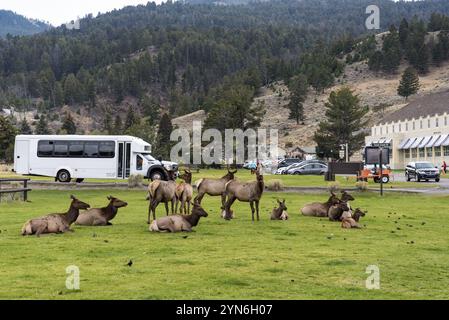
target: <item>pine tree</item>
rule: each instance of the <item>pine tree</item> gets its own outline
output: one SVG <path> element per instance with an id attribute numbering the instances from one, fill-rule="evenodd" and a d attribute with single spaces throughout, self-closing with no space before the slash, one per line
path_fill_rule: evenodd
<path id="1" fill-rule="evenodd" d="M 107 112 L 105 117 L 104 120 L 103 127 L 103 131 L 110 135 L 114 133 L 112 122 L 112 118 L 109 112 Z"/>
<path id="2" fill-rule="evenodd" d="M 127 115 L 125 121 L 124 130 L 126 130 L 132 126 L 137 122 L 137 118 L 133 108 L 131 105 L 128 110 Z"/>
<path id="3" fill-rule="evenodd" d="M 401 48 L 399 39 L 399 35 L 395 26 L 391 26 L 388 34 L 385 38 L 383 44 L 382 51 L 383 57 L 382 68 L 384 72 L 391 73 L 395 73 L 397 70 L 400 64 L 402 56 L 401 52 Z"/>
<path id="4" fill-rule="evenodd" d="M 68 134 L 76 134 L 76 130 L 77 128 L 72 117 L 70 112 L 68 112 L 63 123 L 62 128 Z"/>
<path id="5" fill-rule="evenodd" d="M 360 101 L 358 96 L 353 93 L 348 87 L 344 87 L 336 91 L 331 92 L 328 102 L 325 104 L 326 110 L 325 115 L 327 119 L 319 124 L 319 128 L 315 134 L 314 139 L 317 144 L 318 150 L 321 156 L 328 157 L 337 158 L 339 149 L 341 144 L 348 143 L 350 155 L 359 150 L 363 146 L 365 133 L 359 131 L 367 126 L 367 122 L 364 118 L 369 108 L 360 106 Z"/>
<path id="6" fill-rule="evenodd" d="M 59 107 L 63 106 L 64 102 L 64 91 L 60 82 L 56 82 L 55 84 L 54 93 L 54 97 L 53 106 L 55 107 Z"/>
<path id="7" fill-rule="evenodd" d="M 308 85 L 306 77 L 301 74 L 294 78 L 293 78 L 289 86 L 289 89 L 291 93 L 290 102 L 288 106 L 290 110 L 289 119 L 294 119 L 299 125 L 300 121 L 305 121 L 304 115 L 303 104 L 307 97 Z"/>
<path id="8" fill-rule="evenodd" d="M 159 121 L 160 113 L 160 105 L 147 96 L 144 96 L 140 102 L 141 103 L 139 103 L 143 112 L 143 115 L 148 118 L 147 121 L 149 125 L 153 125 Z"/>
<path id="9" fill-rule="evenodd" d="M 413 94 L 417 93 L 420 87 L 419 78 L 417 73 L 415 69 L 411 67 L 408 67 L 404 72 L 400 81 L 399 87 L 398 87 L 397 91 L 399 95 L 408 99 L 409 96 Z"/>
<path id="10" fill-rule="evenodd" d="M 122 120 L 119 114 L 117 114 L 115 119 L 114 124 L 113 130 L 114 134 L 119 135 L 117 134 L 122 134 L 123 127 Z"/>
<path id="11" fill-rule="evenodd" d="M 21 134 L 28 135 L 33 134 L 33 132 L 30 126 L 25 117 L 24 117 L 20 124 L 20 132 Z"/>
<path id="12" fill-rule="evenodd" d="M 369 64 L 369 69 L 373 71 L 380 71 L 382 68 L 383 58 L 384 60 L 383 55 L 381 51 L 375 51 L 374 53 L 369 59 L 368 66 Z"/>
<path id="13" fill-rule="evenodd" d="M 45 115 L 42 114 L 39 119 L 39 121 L 36 127 L 35 134 L 40 135 L 46 135 L 51 134 L 51 132 L 48 126 L 48 123 Z"/>
<path id="14" fill-rule="evenodd" d="M 13 162 L 14 145 L 15 137 L 17 133 L 16 129 L 11 122 L 9 118 L 0 116 L 0 160 L 8 162 Z"/>
<path id="15" fill-rule="evenodd" d="M 157 135 L 157 150 L 158 156 L 165 158 L 169 158 L 172 143 L 170 140 L 170 136 L 173 130 L 173 126 L 172 124 L 170 115 L 168 113 L 164 113 L 161 118 L 159 124 Z"/>
<path id="16" fill-rule="evenodd" d="M 406 19 L 404 18 L 403 18 L 400 24 L 399 29 L 399 39 L 402 46 L 404 46 L 405 45 L 409 35 L 409 25 Z"/>

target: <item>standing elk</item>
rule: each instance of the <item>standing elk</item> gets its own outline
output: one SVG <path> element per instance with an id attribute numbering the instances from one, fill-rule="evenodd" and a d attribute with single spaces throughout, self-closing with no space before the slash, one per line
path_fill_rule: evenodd
<path id="1" fill-rule="evenodd" d="M 279 208 L 273 208 L 271 215 L 271 220 L 288 220 L 288 217 L 287 208 L 285 204 L 285 199 L 282 200 L 284 201 L 277 200 L 279 206 L 277 207 Z"/>
<path id="2" fill-rule="evenodd" d="M 198 194 L 195 198 L 195 202 L 196 201 L 201 204 L 201 202 L 205 194 L 212 196 L 221 196 L 222 204 L 222 208 L 226 207 L 225 206 L 226 194 L 225 195 L 226 184 L 231 181 L 234 180 L 234 176 L 237 171 L 238 170 L 232 171 L 228 170 L 226 175 L 219 179 L 212 179 L 208 178 L 200 179 L 197 183 Z"/>
<path id="3" fill-rule="evenodd" d="M 164 217 L 158 219 L 153 221 L 149 227 L 149 231 L 156 232 L 193 232 L 192 228 L 198 225 L 199 221 L 201 217 L 207 217 L 208 213 L 201 207 L 201 205 L 196 202 L 192 204 L 193 205 L 192 214 L 188 215 L 176 215 Z"/>
<path id="4" fill-rule="evenodd" d="M 172 173 L 169 181 L 156 180 L 150 183 L 148 187 L 148 194 L 149 206 L 148 219 L 147 223 L 150 224 L 151 222 L 151 212 L 153 215 L 153 219 L 156 220 L 156 208 L 162 201 L 165 205 L 166 213 L 167 217 L 169 214 L 168 202 L 171 202 L 171 213 L 174 214 L 174 205 L 176 201 L 176 183 L 174 173 Z"/>
<path id="5" fill-rule="evenodd" d="M 253 182 L 247 182 L 245 183 L 234 180 L 230 181 L 226 184 L 225 190 L 227 198 L 227 201 L 225 205 L 226 220 L 230 220 L 232 216 L 231 206 L 237 199 L 242 202 L 249 202 L 251 207 L 252 215 L 252 220 L 254 223 L 254 212 L 256 211 L 257 215 L 257 219 L 259 222 L 259 203 L 263 193 L 264 189 L 264 182 L 263 175 L 261 172 L 261 167 L 262 166 L 258 165 L 256 176 L 257 180 Z"/>
<path id="6" fill-rule="evenodd" d="M 81 201 L 77 199 L 72 195 L 71 197 L 72 201 L 69 210 L 65 213 L 60 213 L 50 214 L 43 217 L 30 220 L 26 222 L 22 229 L 22 235 L 31 235 L 35 234 L 38 238 L 41 234 L 56 233 L 63 233 L 69 231 L 74 231 L 69 228 L 77 219 L 79 215 L 79 211 L 89 209 L 90 205 Z"/>
<path id="7" fill-rule="evenodd" d="M 301 213 L 305 216 L 323 217 L 327 217 L 328 215 L 329 208 L 336 204 L 340 203 L 340 201 L 337 196 L 333 193 L 331 193 L 331 195 L 327 202 L 323 203 L 319 203 L 317 202 L 305 205 L 301 210 Z"/>
<path id="8" fill-rule="evenodd" d="M 190 204 L 193 197 L 193 188 L 191 184 L 192 178 L 192 174 L 189 168 L 188 170 L 184 170 L 184 174 L 182 174 L 179 178 L 185 181 L 177 185 L 176 190 L 176 205 L 175 212 L 178 213 L 178 206 L 180 202 L 180 213 L 189 214 L 190 212 Z"/>
<path id="9" fill-rule="evenodd" d="M 90 209 L 85 212 L 80 214 L 77 219 L 75 223 L 76 225 L 91 226 L 109 226 L 113 224 L 109 222 L 114 219 L 118 212 L 119 208 L 125 207 L 129 204 L 121 200 L 112 196 L 106 197 L 109 201 L 108 206 L 101 208 L 94 208 Z"/>

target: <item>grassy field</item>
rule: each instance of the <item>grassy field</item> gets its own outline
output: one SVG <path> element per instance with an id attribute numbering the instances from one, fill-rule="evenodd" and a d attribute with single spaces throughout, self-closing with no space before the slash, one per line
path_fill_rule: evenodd
<path id="1" fill-rule="evenodd" d="M 225 221 L 218 217 L 219 199 L 206 196 L 203 203 L 210 215 L 190 234 L 153 234 L 148 232 L 146 223 L 147 205 L 142 191 L 77 191 L 76 196 L 94 206 L 104 205 L 110 193 L 129 202 L 129 206 L 119 212 L 111 227 L 74 227 L 75 233 L 39 237 L 20 237 L 21 226 L 27 219 L 48 213 L 65 211 L 69 203 L 69 191 L 32 191 L 29 203 L 0 203 L 0 299 L 257 299 L 416 299 L 447 298 L 449 294 L 449 239 L 447 235 L 447 217 L 448 197 L 395 194 L 387 194 L 383 200 L 373 193 L 355 194 L 356 200 L 352 205 L 369 210 L 368 214 L 362 221 L 366 228 L 359 230 L 342 230 L 340 224 L 317 218 L 300 217 L 299 208 L 309 201 L 324 201 L 327 195 L 281 194 L 286 198 L 290 217 L 289 221 L 269 221 L 269 215 L 278 194 L 265 193 L 261 205 L 261 222 L 252 224 L 248 204 L 235 203 L 236 220 Z M 65 289 L 66 268 L 69 264 L 80 267 L 81 288 L 78 292 Z M 380 290 L 365 289 L 366 271 L 367 265 L 377 265 L 380 269 Z M 164 215 L 163 206 L 159 206 L 158 216 Z M 125 265 L 131 258 L 134 263 L 131 268 Z"/>
<path id="2" fill-rule="evenodd" d="M 279 175 L 269 174 L 265 176 L 265 183 L 268 184 L 273 180 L 281 180 L 283 185 L 289 187 L 294 186 L 307 187 L 305 186 L 316 187 L 324 187 L 328 186 L 329 182 L 324 181 L 324 177 L 311 175 L 307 176 L 287 175 Z M 438 185 L 413 182 L 397 182 L 392 180 L 392 181 L 384 186 L 387 188 L 408 188 L 412 189 L 429 188 L 436 188 Z M 193 183 L 201 178 L 218 178 L 223 176 L 226 172 L 225 170 L 205 169 L 200 171 L 197 173 L 193 172 Z M 356 176 L 337 176 L 336 180 L 341 186 L 346 188 L 351 187 L 355 187 L 356 183 Z M 255 180 L 255 176 L 251 174 L 249 170 L 242 169 L 236 174 L 236 178 L 245 181 L 251 181 Z M 126 182 L 126 180 L 118 179 L 86 179 L 85 182 L 103 183 Z M 14 178 L 23 177 L 10 172 L 0 172 L 0 178 Z M 54 178 L 48 177 L 29 176 L 30 179 L 40 181 L 54 181 Z M 380 186 L 372 180 L 370 180 L 367 186 L 377 188 Z"/>

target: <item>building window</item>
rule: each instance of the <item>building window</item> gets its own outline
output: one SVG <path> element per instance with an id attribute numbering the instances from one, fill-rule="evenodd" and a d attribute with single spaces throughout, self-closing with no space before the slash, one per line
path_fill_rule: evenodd
<path id="1" fill-rule="evenodd" d="M 435 121 L 435 126 L 438 127 L 439 127 L 439 118 L 436 118 Z"/>
<path id="2" fill-rule="evenodd" d="M 415 159 L 417 158 L 417 149 L 415 148 L 413 149 L 411 149 L 411 157 Z"/>
<path id="3" fill-rule="evenodd" d="M 448 124 L 448 120 L 446 115 L 444 118 L 444 126 L 447 126 Z"/>
<path id="4" fill-rule="evenodd" d="M 420 129 L 423 129 L 423 122 L 424 121 L 420 120 Z"/>
<path id="5" fill-rule="evenodd" d="M 393 123 L 392 128 L 392 132 L 395 133 L 395 127 Z"/>
<path id="6" fill-rule="evenodd" d="M 441 147 L 435 147 L 434 149 L 435 157 L 441 157 Z"/>
<path id="7" fill-rule="evenodd" d="M 408 121 L 405 125 L 405 131 L 408 131 Z"/>
<path id="8" fill-rule="evenodd" d="M 384 134 L 383 133 L 383 127 L 380 127 L 380 135 Z"/>
<path id="9" fill-rule="evenodd" d="M 449 156 L 449 146 L 444 146 L 443 149 L 444 156 Z"/>
<path id="10" fill-rule="evenodd" d="M 390 127 L 386 126 L 386 134 L 390 133 L 389 132 L 389 129 L 388 128 Z"/>
<path id="11" fill-rule="evenodd" d="M 415 121 L 413 121 L 412 124 L 412 130 L 415 130 Z"/>
<path id="12" fill-rule="evenodd" d="M 399 132 L 403 131 L 402 130 L 402 126 L 403 125 L 399 124 Z"/>
<path id="13" fill-rule="evenodd" d="M 419 148 L 419 156 L 421 159 L 425 157 L 425 149 L 423 148 Z"/>
<path id="14" fill-rule="evenodd" d="M 405 158 L 408 159 L 410 158 L 410 151 L 411 150 L 407 149 L 405 151 L 404 149 Z"/>
<path id="15" fill-rule="evenodd" d="M 426 154 L 427 158 L 432 158 L 433 154 L 433 152 L 432 148 L 426 148 Z"/>
<path id="16" fill-rule="evenodd" d="M 427 122 L 428 122 L 427 127 L 430 128 L 431 126 L 431 119 L 429 118 Z"/>

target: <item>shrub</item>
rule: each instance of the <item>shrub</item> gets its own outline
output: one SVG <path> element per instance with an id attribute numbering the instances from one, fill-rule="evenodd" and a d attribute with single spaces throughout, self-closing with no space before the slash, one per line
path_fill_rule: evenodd
<path id="1" fill-rule="evenodd" d="M 143 186 L 143 181 L 144 177 L 141 175 L 130 175 L 130 176 L 128 179 L 128 187 L 131 188 L 139 188 Z"/>
<path id="2" fill-rule="evenodd" d="M 267 189 L 270 191 L 282 191 L 284 188 L 282 181 L 278 179 L 273 179 L 275 180 L 270 180 L 267 185 Z"/>
<path id="3" fill-rule="evenodd" d="M 339 191 L 341 188 L 340 182 L 336 181 L 332 182 L 329 182 L 327 187 L 329 192 L 335 193 Z"/>

